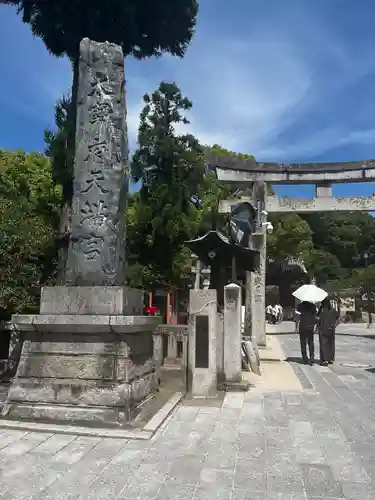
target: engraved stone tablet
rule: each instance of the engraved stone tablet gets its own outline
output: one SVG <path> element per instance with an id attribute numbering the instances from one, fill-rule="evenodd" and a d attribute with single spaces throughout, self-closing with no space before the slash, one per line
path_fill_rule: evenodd
<path id="1" fill-rule="evenodd" d="M 90 286 L 123 285 L 125 281 L 125 241 L 124 210 L 129 182 L 127 152 L 124 87 L 124 60 L 121 47 L 107 42 L 97 43 L 86 38 L 82 40 L 80 47 L 79 78 L 77 109 L 72 228 L 69 245 L 66 275 L 66 284 L 70 286 Z"/>
<path id="2" fill-rule="evenodd" d="M 209 319 L 208 315 L 196 315 L 196 340 L 195 363 L 195 368 L 209 368 Z"/>

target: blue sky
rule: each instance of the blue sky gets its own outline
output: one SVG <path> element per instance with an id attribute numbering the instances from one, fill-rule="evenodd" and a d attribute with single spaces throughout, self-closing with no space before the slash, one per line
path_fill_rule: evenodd
<path id="1" fill-rule="evenodd" d="M 375 32 L 373 26 L 375 15 L 375 2 L 370 0 L 231 0 L 202 0 L 196 34 L 185 58 L 181 60 L 170 56 L 142 61 L 126 60 L 129 142 L 134 148 L 142 95 L 153 90 L 161 80 L 175 81 L 194 105 L 188 130 L 207 144 L 218 143 L 231 150 L 254 154 L 259 161 L 333 161 L 375 158 Z M 70 92 L 71 72 L 68 60 L 52 58 L 38 39 L 33 38 L 27 25 L 23 25 L 14 8 L 0 6 L 0 42 L 3 49 L 0 56 L 2 75 L 0 82 L 0 148 L 43 151 L 43 131 L 46 126 L 53 126 L 53 103 L 64 93 Z M 371 194 L 375 189 L 373 184 L 336 186 L 335 194 Z M 312 187 L 281 188 L 281 193 L 306 196 L 312 194 Z"/>

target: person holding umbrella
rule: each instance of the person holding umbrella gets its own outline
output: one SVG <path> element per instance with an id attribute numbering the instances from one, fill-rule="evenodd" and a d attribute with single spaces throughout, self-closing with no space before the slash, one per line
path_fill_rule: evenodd
<path id="1" fill-rule="evenodd" d="M 301 352 L 303 363 L 313 365 L 315 361 L 314 360 L 314 331 L 316 323 L 317 317 L 317 313 L 315 305 L 313 303 L 306 301 L 302 301 L 297 308 L 297 310 L 300 314 L 298 331 L 300 339 Z M 309 355 L 308 357 L 307 350 L 307 345 L 309 350 Z"/>
<path id="2" fill-rule="evenodd" d="M 319 288 L 316 285 L 312 284 L 310 285 L 303 285 L 293 293 L 294 297 L 301 301 L 301 302 L 297 308 L 298 313 L 300 314 L 298 331 L 299 333 L 302 359 L 305 364 L 313 365 L 315 361 L 314 358 L 314 332 L 317 320 L 317 313 L 316 304 L 326 298 L 328 294 L 323 290 Z M 307 353 L 307 345 L 309 349 L 309 357 Z"/>

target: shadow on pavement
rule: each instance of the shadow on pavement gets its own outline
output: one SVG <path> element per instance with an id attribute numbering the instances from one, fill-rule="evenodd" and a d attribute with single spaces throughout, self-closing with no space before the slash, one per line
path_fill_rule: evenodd
<path id="1" fill-rule="evenodd" d="M 303 358 L 297 357 L 288 357 L 287 356 L 286 361 L 290 363 L 305 364 L 302 359 Z"/>
<path id="2" fill-rule="evenodd" d="M 335 334 L 336 336 L 351 337 L 358 337 L 370 339 L 375 340 L 375 334 L 356 334 L 344 333 L 340 332 Z"/>

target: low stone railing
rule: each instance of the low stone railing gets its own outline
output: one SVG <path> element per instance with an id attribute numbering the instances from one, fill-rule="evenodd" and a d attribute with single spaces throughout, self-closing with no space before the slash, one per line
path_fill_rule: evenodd
<path id="1" fill-rule="evenodd" d="M 172 365 L 180 365 L 183 367 L 187 367 L 188 333 L 188 325 L 164 324 L 156 326 L 156 333 L 162 335 L 163 339 L 163 366 Z"/>

